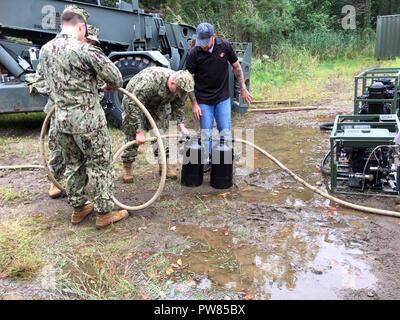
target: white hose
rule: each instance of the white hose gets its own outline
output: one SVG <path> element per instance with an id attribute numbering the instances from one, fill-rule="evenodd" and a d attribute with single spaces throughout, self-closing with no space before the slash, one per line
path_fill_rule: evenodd
<path id="1" fill-rule="evenodd" d="M 295 180 L 314 192 L 331 201 L 338 204 L 358 211 L 375 214 L 400 218 L 400 212 L 379 209 L 358 205 L 342 200 L 322 191 L 308 183 L 298 176 L 265 150 L 249 141 L 240 139 L 235 139 L 235 141 L 248 145 L 260 152 L 272 161 L 279 167 L 286 172 Z M 162 141 L 163 138 L 177 138 L 181 136 L 177 135 L 169 135 L 161 136 L 155 123 L 151 116 L 139 100 L 124 89 L 119 89 L 122 93 L 126 94 L 129 98 L 133 99 L 145 114 L 153 128 L 155 129 L 156 137 L 147 139 L 146 142 L 151 142 L 157 140 L 161 152 L 162 164 L 162 174 L 160 184 L 158 189 L 152 198 L 146 203 L 140 206 L 132 207 L 123 204 L 113 197 L 115 203 L 122 208 L 134 211 L 143 209 L 149 206 L 157 200 L 161 193 L 165 185 L 166 173 L 166 156 Z M 45 166 L 43 167 L 46 169 L 50 179 L 58 183 L 54 178 L 48 168 L 46 155 L 44 151 L 44 139 L 41 134 L 41 150 Z M 136 141 L 132 141 L 120 148 L 114 156 L 114 162 L 116 161 L 125 149 L 136 144 Z M 41 130 L 43 134 L 43 129 L 47 123 L 46 120 L 50 119 L 51 113 L 50 111 Z M 0 167 L 0 170 L 8 169 L 13 167 Z"/>
<path id="2" fill-rule="evenodd" d="M 283 170 L 289 174 L 290 176 L 303 185 L 314 192 L 340 205 L 359 211 L 381 215 L 390 216 L 400 218 L 400 212 L 379 209 L 363 206 L 358 205 L 342 200 L 322 191 L 308 183 L 304 180 L 298 176 L 265 150 L 252 143 L 248 141 L 239 139 L 235 139 L 235 141 L 247 144 L 260 152 L 267 157 L 277 165 Z"/>
<path id="3" fill-rule="evenodd" d="M 142 209 L 146 208 L 152 204 L 158 199 L 162 192 L 164 188 L 166 179 L 166 154 L 164 146 L 161 135 L 157 126 L 152 116 L 145 107 L 135 96 L 124 89 L 121 88 L 117 90 L 126 95 L 138 105 L 148 120 L 155 133 L 158 145 L 158 150 L 161 156 L 161 161 L 162 171 L 160 183 L 158 189 L 154 195 L 149 201 L 144 204 L 137 206 L 128 206 L 123 204 L 119 201 L 113 196 L 113 200 L 115 204 L 124 209 L 132 211 L 142 210 Z M 125 149 L 136 144 L 136 141 L 132 141 L 124 146 L 119 150 L 117 152 L 114 157 L 114 161 L 116 161 Z M 155 139 L 149 139 L 153 141 Z"/>
<path id="4" fill-rule="evenodd" d="M 159 186 L 153 197 L 147 203 L 137 206 L 129 206 L 122 203 L 114 196 L 112 196 L 114 203 L 123 209 L 134 211 L 141 210 L 153 204 L 159 197 L 164 189 L 166 178 L 166 154 L 161 135 L 157 126 L 152 116 L 141 102 L 132 94 L 122 88 L 117 89 L 130 98 L 142 111 L 145 115 L 155 133 L 156 137 L 145 141 L 153 141 L 157 140 L 158 145 L 158 149 L 160 153 L 162 172 Z M 59 190 L 65 192 L 65 188 L 55 179 L 48 166 L 47 152 L 45 148 L 45 141 L 51 117 L 55 111 L 54 106 L 47 115 L 42 127 L 40 138 L 40 151 L 45 169 L 50 180 Z M 132 141 L 119 150 L 114 157 L 114 163 L 125 149 L 136 144 L 136 141 Z"/>
<path id="5" fill-rule="evenodd" d="M 0 166 L 0 170 L 22 170 L 39 169 L 44 169 L 44 166 L 40 165 L 15 165 L 11 166 Z"/>

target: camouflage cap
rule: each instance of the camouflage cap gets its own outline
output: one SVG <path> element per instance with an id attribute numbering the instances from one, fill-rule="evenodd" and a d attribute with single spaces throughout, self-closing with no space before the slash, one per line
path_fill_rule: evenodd
<path id="1" fill-rule="evenodd" d="M 88 24 L 87 27 L 87 34 L 88 34 L 86 38 L 90 40 L 94 41 L 98 43 L 100 43 L 99 38 L 98 40 L 99 32 L 100 32 L 99 28 L 93 26 Z"/>
<path id="2" fill-rule="evenodd" d="M 175 73 L 176 80 L 176 84 L 177 88 L 183 91 L 188 93 L 194 91 L 194 81 L 193 77 L 188 70 L 182 70 Z"/>
<path id="3" fill-rule="evenodd" d="M 64 8 L 63 14 L 67 12 L 71 12 L 79 15 L 85 20 L 86 24 L 88 20 L 90 15 L 89 14 L 86 10 L 75 5 L 70 5 Z"/>

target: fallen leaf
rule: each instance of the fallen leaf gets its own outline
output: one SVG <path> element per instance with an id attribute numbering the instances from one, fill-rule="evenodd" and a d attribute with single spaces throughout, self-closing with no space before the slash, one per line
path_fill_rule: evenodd
<path id="1" fill-rule="evenodd" d="M 193 280 L 189 280 L 191 281 L 188 281 L 187 285 L 190 287 L 193 287 L 197 285 L 197 283 Z"/>
<path id="2" fill-rule="evenodd" d="M 174 270 L 171 268 L 170 268 L 166 270 L 166 274 L 169 276 L 174 273 Z"/>
<path id="3" fill-rule="evenodd" d="M 253 300 L 253 296 L 249 293 L 248 293 L 242 298 L 245 300 Z"/>
<path id="4" fill-rule="evenodd" d="M 178 259 L 177 264 L 180 266 L 184 265 L 183 264 L 181 259 Z"/>
<path id="5" fill-rule="evenodd" d="M 129 254 L 125 256 L 124 260 L 127 261 L 132 259 L 134 255 L 132 254 L 134 253 L 129 253 Z"/>
<path id="6" fill-rule="evenodd" d="M 230 196 L 230 192 L 226 192 L 218 195 L 221 196 L 219 197 L 226 198 L 229 194 Z"/>

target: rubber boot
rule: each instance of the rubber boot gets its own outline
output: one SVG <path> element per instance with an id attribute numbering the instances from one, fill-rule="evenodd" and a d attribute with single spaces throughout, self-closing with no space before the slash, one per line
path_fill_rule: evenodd
<path id="1" fill-rule="evenodd" d="M 94 209 L 94 205 L 91 203 L 89 203 L 79 208 L 75 208 L 74 211 L 74 212 L 71 216 L 71 223 L 74 225 L 81 223 L 86 217 L 92 213 Z"/>
<path id="2" fill-rule="evenodd" d="M 54 199 L 60 198 L 62 196 L 63 192 L 59 189 L 58 189 L 52 182 L 48 193 L 51 198 Z"/>
<path id="3" fill-rule="evenodd" d="M 123 210 L 119 211 L 115 211 L 100 215 L 96 218 L 96 228 L 99 229 L 105 228 L 113 224 L 123 220 L 127 218 L 129 214 L 127 210 Z"/>
<path id="4" fill-rule="evenodd" d="M 122 176 L 123 182 L 127 184 L 129 184 L 133 183 L 134 179 L 132 173 L 132 163 L 123 163 Z"/>

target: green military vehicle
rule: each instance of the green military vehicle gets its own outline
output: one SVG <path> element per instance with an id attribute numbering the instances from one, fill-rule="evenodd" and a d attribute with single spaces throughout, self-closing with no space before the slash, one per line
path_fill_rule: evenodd
<path id="1" fill-rule="evenodd" d="M 99 28 L 101 45 L 102 49 L 121 71 L 125 86 L 132 76 L 149 66 L 160 66 L 179 70 L 184 68 L 187 56 L 191 48 L 192 36 L 196 33 L 193 26 L 165 22 L 158 14 L 146 13 L 140 9 L 137 0 L 130 3 L 119 1 L 114 8 L 102 6 L 100 0 L 83 0 L 79 1 L 57 0 L 1 0 L 0 5 L 0 114 L 26 112 L 37 112 L 42 111 L 47 99 L 41 95 L 34 96 L 30 95 L 24 80 L 26 75 L 35 72 L 38 62 L 41 46 L 55 37 L 60 30 L 60 16 L 66 6 L 74 3 L 79 6 L 85 8 L 90 14 L 89 23 Z M 122 98 L 118 92 L 113 92 L 105 95 L 102 103 L 109 120 L 117 126 L 121 125 L 121 104 Z M 247 85 L 249 85 L 251 56 L 252 52 L 251 44 L 245 43 L 233 43 L 242 65 Z M 247 105 L 241 100 L 234 76 L 231 71 L 230 76 L 230 84 L 233 110 L 243 113 L 247 110 Z"/>

